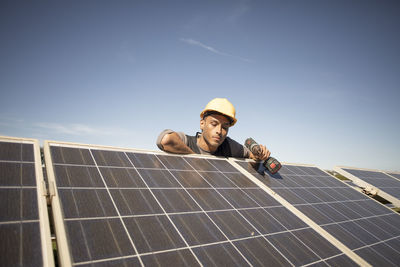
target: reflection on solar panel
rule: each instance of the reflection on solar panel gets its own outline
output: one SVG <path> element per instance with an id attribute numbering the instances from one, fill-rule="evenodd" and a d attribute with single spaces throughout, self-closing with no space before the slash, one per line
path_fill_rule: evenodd
<path id="1" fill-rule="evenodd" d="M 383 205 L 355 190 L 349 187 L 344 183 L 315 167 L 295 165 L 284 165 L 278 173 L 272 176 L 267 174 L 262 175 L 255 170 L 250 163 L 243 161 L 237 162 L 275 192 L 282 197 L 357 254 L 374 266 L 398 266 L 400 259 L 400 215 L 392 211 Z"/>
<path id="2" fill-rule="evenodd" d="M 56 194 L 52 202 L 61 263 L 67 265 L 92 266 L 175 265 L 212 265 L 235 266 L 256 265 L 288 266 L 313 264 L 351 266 L 356 265 L 350 258 L 231 165 L 228 160 L 201 156 L 177 156 L 100 147 L 46 142 L 44 147 L 49 180 L 55 184 Z"/>
<path id="3" fill-rule="evenodd" d="M 33 140 L 4 137 L 0 137 L 0 266 L 54 266 L 50 237 L 50 233 L 47 212 L 46 200 L 42 193 L 42 185 L 43 177 L 41 171 L 41 160 L 38 143 Z"/>
<path id="4" fill-rule="evenodd" d="M 361 187 L 365 188 L 373 193 L 375 193 L 393 203 L 395 206 L 400 207 L 400 180 L 395 177 L 400 175 L 393 172 L 389 175 L 377 170 L 370 170 L 353 168 L 345 167 L 335 167 L 334 170 L 353 181 L 356 184 Z"/>

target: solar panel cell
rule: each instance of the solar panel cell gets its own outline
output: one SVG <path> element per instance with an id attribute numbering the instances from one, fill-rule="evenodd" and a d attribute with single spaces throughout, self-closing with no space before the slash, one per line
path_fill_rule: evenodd
<path id="1" fill-rule="evenodd" d="M 81 149 L 66 147 L 59 147 L 53 146 L 51 149 L 52 158 L 54 163 L 68 164 L 75 165 L 94 165 L 94 162 L 91 155 L 90 154 L 88 149 Z"/>
<path id="2" fill-rule="evenodd" d="M 118 260 L 102 261 L 91 263 L 79 265 L 79 266 L 84 267 L 130 267 L 141 266 L 139 260 L 135 257 L 132 258 L 120 259 Z"/>
<path id="3" fill-rule="evenodd" d="M 326 262 L 328 265 L 329 266 L 350 266 L 348 267 L 356 266 L 360 266 L 355 263 L 356 262 L 351 261 L 348 257 L 344 255 L 340 255 L 326 260 Z"/>
<path id="4" fill-rule="evenodd" d="M 36 186 L 34 164 L 30 163 L 24 163 L 4 162 L 0 162 L 0 186 Z"/>
<path id="5" fill-rule="evenodd" d="M 122 216 L 133 215 L 157 214 L 163 212 L 161 208 L 154 198 L 149 189 L 110 189 L 111 195 Z"/>
<path id="6" fill-rule="evenodd" d="M 206 211 L 217 210 L 221 210 L 228 209 L 232 208 L 230 204 L 216 191 L 213 189 L 188 189 L 188 192 L 201 207 L 202 209 Z"/>
<path id="7" fill-rule="evenodd" d="M 206 159 L 198 158 L 194 158 L 186 157 L 185 160 L 186 161 L 196 170 L 201 171 L 219 171 Z"/>
<path id="8" fill-rule="evenodd" d="M 155 155 L 142 153 L 127 153 L 128 158 L 129 158 L 133 165 L 137 168 L 149 168 L 164 169 L 163 165 L 160 161 Z"/>
<path id="9" fill-rule="evenodd" d="M 133 218 L 125 218 L 124 221 L 135 245 L 139 253 L 144 253 L 168 250 L 180 248 L 185 247 L 185 244 L 180 236 L 169 220 L 166 215 L 160 215 L 158 216 L 135 217 Z"/>
<path id="10" fill-rule="evenodd" d="M 269 208 L 265 209 L 267 212 L 280 222 L 283 226 L 289 230 L 304 228 L 308 227 L 307 225 L 296 216 L 284 207 L 276 207 L 272 208 Z"/>
<path id="11" fill-rule="evenodd" d="M 34 160 L 34 153 L 32 144 L 24 144 L 17 142 L 4 142 L 0 141 L 0 160 L 13 161 L 20 161 L 33 162 Z"/>
<path id="12" fill-rule="evenodd" d="M 236 249 L 229 243 L 225 243 L 221 244 L 206 246 L 192 249 L 201 262 L 206 266 L 247 266 L 248 264 Z"/>
<path id="13" fill-rule="evenodd" d="M 304 213 L 315 222 L 318 224 L 328 224 L 334 222 L 334 220 L 318 210 L 315 205 L 300 205 L 295 207 L 299 208 L 298 209 Z"/>
<path id="14" fill-rule="evenodd" d="M 236 188 L 236 185 L 224 175 L 222 173 L 218 172 L 199 172 L 204 179 L 213 187 L 218 188 Z"/>
<path id="15" fill-rule="evenodd" d="M 257 188 L 256 184 L 255 184 L 240 173 L 226 173 L 225 176 L 237 186 L 241 188 Z"/>
<path id="16" fill-rule="evenodd" d="M 12 188 L 0 188 L 0 222 L 28 220 L 38 220 L 38 213 L 37 200 L 36 189 L 30 188 L 24 188 L 20 189 Z"/>
<path id="17" fill-rule="evenodd" d="M 340 241 L 344 244 L 351 249 L 355 249 L 363 246 L 366 245 L 362 242 L 355 236 L 350 232 L 345 229 L 338 224 L 328 224 L 330 225 L 326 225 L 322 226 L 323 228 L 333 235 Z"/>
<path id="18" fill-rule="evenodd" d="M 168 170 L 155 170 L 143 169 L 139 169 L 138 171 L 143 179 L 147 186 L 151 188 L 164 188 L 169 187 L 176 188 L 180 188 L 181 186 Z"/>
<path id="19" fill-rule="evenodd" d="M 300 265 L 306 264 L 311 261 L 317 261 L 321 259 L 302 242 L 291 233 L 278 233 L 280 234 L 271 235 L 266 238 L 282 253 L 295 265 L 299 266 Z"/>
<path id="20" fill-rule="evenodd" d="M 257 230 L 253 227 L 236 211 L 224 211 L 220 212 L 212 212 L 208 213 L 209 216 L 229 239 L 235 239 L 249 237 L 256 235 L 258 235 Z"/>
<path id="21" fill-rule="evenodd" d="M 23 223 L 0 224 L 0 234 L 1 238 L 0 245 L 0 255 L 2 255 L 0 260 L 1 266 L 40 266 L 43 264 L 41 246 L 37 244 L 41 243 L 39 223 L 35 222 L 29 223 L 25 222 Z"/>
<path id="22" fill-rule="evenodd" d="M 281 204 L 270 196 L 270 195 L 264 193 L 266 192 L 261 189 L 257 188 L 258 189 L 253 189 L 245 188 L 241 190 L 259 205 L 259 206 L 264 207 L 268 207 L 281 206 Z"/>
<path id="23" fill-rule="evenodd" d="M 196 204 L 187 192 L 183 189 L 153 189 L 152 191 L 164 209 L 167 213 L 182 212 L 187 212 L 200 211 L 200 207 Z"/>
<path id="24" fill-rule="evenodd" d="M 255 208 L 257 209 L 251 209 L 241 210 L 238 212 L 262 234 L 267 234 L 279 232 L 288 230 L 285 227 L 264 209 L 260 208 Z"/>
<path id="25" fill-rule="evenodd" d="M 158 158 L 163 164 L 167 169 L 174 170 L 193 170 L 193 169 L 186 161 L 182 160 L 182 158 L 175 156 L 157 155 Z"/>
<path id="26" fill-rule="evenodd" d="M 199 262 L 196 259 L 193 255 L 190 250 L 186 249 L 184 250 L 180 250 L 168 252 L 146 255 L 142 257 L 143 264 L 146 266 L 167 266 L 165 267 L 174 266 L 200 266 Z"/>
<path id="27" fill-rule="evenodd" d="M 324 239 L 313 230 L 311 229 L 301 229 L 303 230 L 299 230 L 292 232 L 294 236 L 298 239 L 305 245 L 313 251 L 321 258 L 327 258 L 340 254 L 340 251 L 335 247 L 331 244 L 324 241 L 326 240 Z"/>
<path id="28" fill-rule="evenodd" d="M 132 167 L 131 163 L 130 162 L 126 156 L 124 152 L 109 151 L 99 150 L 91 150 L 91 152 L 98 166 L 107 166 L 128 167 Z"/>
<path id="29" fill-rule="evenodd" d="M 267 262 L 269 266 L 287 266 L 291 265 L 287 259 L 272 246 L 268 241 L 261 237 L 256 238 L 246 239 L 234 242 L 234 244 L 248 260 L 253 266 L 264 266 Z"/>
<path id="30" fill-rule="evenodd" d="M 243 191 L 239 189 L 219 189 L 218 191 L 233 207 L 238 208 L 245 208 L 258 207 L 259 205 L 247 195 L 243 193 Z"/>
<path id="31" fill-rule="evenodd" d="M 392 262 L 386 258 L 374 249 L 370 247 L 366 247 L 356 251 L 357 254 L 364 258 L 374 266 L 397 266 L 399 265 Z"/>
<path id="32" fill-rule="evenodd" d="M 108 187 L 129 188 L 142 188 L 146 187 L 145 183 L 142 180 L 139 174 L 136 170 L 132 169 L 124 168 L 99 168 L 102 176 L 103 177 L 105 182 Z"/>
<path id="33" fill-rule="evenodd" d="M 188 188 L 210 188 L 209 182 L 208 184 L 197 171 L 171 171 L 171 173 L 183 187 Z"/>
<path id="34" fill-rule="evenodd" d="M 83 217 L 88 218 L 93 217 L 97 217 L 116 216 L 117 213 L 112 203 L 112 201 L 108 193 L 105 189 L 60 189 L 59 192 L 61 201 L 63 204 L 64 217 L 69 218 L 76 218 Z"/>
<path id="35" fill-rule="evenodd" d="M 60 166 L 55 166 L 55 170 L 57 179 L 58 186 L 63 187 L 104 187 L 104 183 L 103 183 L 99 174 L 98 173 L 97 168 L 93 167 L 77 166 L 66 166 L 58 165 Z"/>
<path id="36" fill-rule="evenodd" d="M 83 262 L 108 258 L 122 257 L 123 256 L 134 255 L 135 253 L 122 224 L 119 219 L 94 219 L 92 220 L 80 220 L 66 221 L 66 227 L 69 238 L 69 242 L 74 262 Z"/>
<path id="37" fill-rule="evenodd" d="M 188 214 L 171 215 L 171 219 L 180 231 L 187 242 L 190 246 L 217 242 L 226 241 L 227 239 L 208 217 L 205 213 L 192 213 Z"/>

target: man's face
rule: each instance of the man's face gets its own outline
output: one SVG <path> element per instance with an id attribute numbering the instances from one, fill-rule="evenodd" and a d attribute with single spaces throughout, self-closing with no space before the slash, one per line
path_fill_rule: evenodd
<path id="1" fill-rule="evenodd" d="M 230 123 L 229 119 L 222 115 L 217 114 L 213 114 L 208 116 L 204 119 L 200 121 L 200 127 L 202 131 L 202 135 L 206 143 L 210 146 L 216 149 L 225 139 L 228 133 L 229 127 L 230 127 Z"/>

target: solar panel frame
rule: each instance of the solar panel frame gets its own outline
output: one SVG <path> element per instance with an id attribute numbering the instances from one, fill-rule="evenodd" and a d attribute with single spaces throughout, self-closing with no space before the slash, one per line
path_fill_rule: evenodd
<path id="1" fill-rule="evenodd" d="M 172 173 L 175 169 L 169 169 L 165 164 L 169 163 L 165 161 L 161 160 L 163 156 L 168 156 L 168 160 L 172 160 L 175 156 L 177 159 L 182 158 L 182 155 L 173 155 L 162 152 L 157 152 L 145 150 L 141 150 L 121 148 L 100 146 L 79 144 L 60 142 L 46 141 L 44 147 L 46 163 L 49 167 L 54 165 L 51 158 L 50 148 L 55 146 L 77 148 L 93 150 L 106 150 L 122 152 L 127 153 L 145 153 L 149 154 L 154 155 L 161 161 L 164 166 L 162 166 Z M 57 221 L 56 223 L 56 228 L 59 228 L 57 235 L 60 239 L 59 246 L 59 251 L 63 250 L 60 256 L 60 261 L 62 265 L 66 264 L 70 265 L 72 264 L 71 259 L 71 252 L 66 239 L 66 233 L 61 212 L 61 203 L 57 198 L 53 198 L 53 205 L 54 216 Z M 231 165 L 232 163 L 228 160 L 224 158 L 220 158 L 211 156 L 197 155 L 185 155 L 184 157 L 185 164 L 189 164 L 192 160 L 196 161 L 198 159 L 209 159 L 211 160 L 218 159 L 219 168 L 223 168 L 228 174 L 231 167 L 236 172 L 242 172 Z M 330 245 L 341 254 L 337 254 L 327 259 L 317 260 L 317 262 L 323 263 L 324 260 L 334 262 L 338 260 L 350 261 L 350 260 L 343 251 L 336 248 L 331 244 Z M 162 213 L 153 216 L 157 216 L 170 215 L 174 221 L 173 225 L 176 227 L 175 223 L 178 222 L 180 216 L 187 214 L 185 211 L 172 211 L 167 212 L 166 210 Z M 203 247 L 206 248 L 204 245 L 197 245 L 188 239 L 187 239 L 190 244 L 186 243 L 184 247 L 186 251 L 188 247 L 193 255 L 200 255 L 197 248 Z M 203 208 L 199 208 L 201 209 L 197 211 L 195 210 L 188 213 L 192 216 L 196 216 L 196 214 L 206 214 L 205 219 L 210 220 L 216 225 L 207 214 L 215 211 L 208 211 Z M 148 257 L 150 254 L 137 251 L 133 257 L 138 258 L 141 264 L 148 261 Z M 209 244 L 220 244 L 226 246 L 230 244 L 236 246 L 233 244 L 240 244 L 241 238 L 237 239 L 234 239 L 234 243 L 232 243 L 231 239 L 227 237 L 227 241 L 224 241 L 221 243 L 217 241 Z M 50 181 L 55 184 L 55 188 L 57 188 L 56 181 L 54 174 L 54 170 L 52 168 L 48 168 L 48 176 Z M 205 165 L 199 169 L 194 168 L 197 173 L 202 172 L 206 173 L 208 168 L 216 168 L 212 166 L 207 166 Z M 194 190 L 207 190 L 202 187 L 191 187 L 189 186 L 184 188 L 185 191 Z M 252 187 L 250 185 L 242 190 L 256 190 L 257 186 Z M 228 187 L 221 187 L 221 191 L 224 190 L 233 190 L 228 184 Z M 264 237 L 267 235 L 262 235 L 259 237 L 263 238 L 264 242 L 270 242 Z M 311 232 L 315 230 L 305 224 L 307 229 L 310 229 Z M 295 240 L 301 244 L 303 244 L 297 236 Z M 125 163 L 120 163 L 122 164 L 120 168 L 126 168 Z M 103 163 L 107 165 L 107 159 L 103 158 Z M 184 171 L 186 167 L 182 165 L 180 170 Z M 176 228 L 176 232 L 184 231 L 184 229 L 179 230 Z M 97 169 L 102 168 L 101 166 L 96 165 Z M 158 256 L 162 257 L 162 254 L 153 254 Z M 283 209 L 287 210 L 286 206 L 282 206 Z M 302 221 L 294 215 L 293 215 L 297 220 Z M 236 248 L 236 252 L 243 253 L 240 251 Z M 250 264 L 244 256 L 242 257 Z M 328 241 L 324 239 L 324 242 L 329 243 Z M 179 247 L 177 251 L 182 251 Z M 275 252 L 282 255 L 279 251 Z M 289 229 L 284 231 L 291 231 L 293 231 Z M 248 238 L 244 238 L 243 240 L 248 240 Z M 128 257 L 127 259 L 132 259 L 134 258 Z M 184 240 L 187 238 L 180 237 Z M 195 203 L 201 207 L 202 205 Z M 245 206 L 242 210 L 246 210 Z M 197 257 L 199 256 L 195 256 L 199 264 Z M 129 155 L 130 160 L 133 160 Z M 223 233 L 225 231 L 219 230 Z M 133 163 L 132 166 L 136 166 Z M 120 218 L 120 215 L 116 216 Z M 141 257 L 138 257 L 140 253 Z M 182 254 L 183 256 L 188 254 Z M 213 186 L 210 184 L 211 188 Z M 243 188 L 238 188 L 241 190 Z M 238 203 L 237 205 L 242 205 Z M 235 210 L 237 208 L 232 208 Z M 83 159 L 77 160 L 79 161 Z M 289 214 L 291 213 L 287 211 Z M 129 231 L 125 229 L 127 232 Z M 312 251 L 310 247 L 309 249 Z M 255 195 L 252 196 L 256 197 Z"/>
<path id="2" fill-rule="evenodd" d="M 334 170 L 349 179 L 355 184 L 360 187 L 365 189 L 365 191 L 370 193 L 374 195 L 377 195 L 387 200 L 397 207 L 400 207 L 400 198 L 392 193 L 390 192 L 394 190 L 397 192 L 400 192 L 400 180 L 394 176 L 396 175 L 400 175 L 399 173 L 393 172 L 388 172 L 380 170 L 369 169 L 363 168 L 358 168 L 343 166 L 335 166 Z M 379 178 L 367 179 L 371 181 L 366 181 L 365 178 L 355 175 L 346 170 L 355 171 L 377 173 L 381 176 Z M 378 185 L 376 182 L 380 180 L 387 180 L 386 185 Z"/>
<path id="3" fill-rule="evenodd" d="M 35 139 L 3 136 L 0 136 L 0 142 L 25 145 L 27 144 L 32 145 L 33 149 L 32 154 L 32 160 L 27 160 L 22 157 L 21 160 L 11 159 L 13 160 L 4 159 L 0 160 L 3 163 L 7 162 L 12 163 L 29 164 L 33 163 L 34 167 L 35 185 L 25 186 L 22 184 L 19 186 L 0 186 L 6 190 L 14 188 L 22 190 L 25 188 L 35 188 L 35 193 L 37 201 L 36 203 L 27 203 L 33 208 L 37 205 L 38 219 L 40 242 L 40 247 L 42 259 L 42 266 L 49 267 L 53 267 L 55 263 L 54 262 L 53 250 L 52 246 L 50 228 L 46 197 L 47 193 L 46 185 L 43 176 L 40 147 L 39 141 Z M 37 220 L 22 220 L 22 217 L 19 221 L 21 227 L 26 223 L 34 222 Z M 24 240 L 21 240 L 21 246 L 26 246 Z M 1 222 L 1 225 L 11 225 L 6 222 Z M 30 261 L 30 258 L 24 260 Z M 1 243 L 4 240 L 0 240 Z"/>

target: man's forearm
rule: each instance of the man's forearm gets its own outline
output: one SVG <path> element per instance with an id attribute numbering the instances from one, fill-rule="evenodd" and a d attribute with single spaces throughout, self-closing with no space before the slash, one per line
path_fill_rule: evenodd
<path id="1" fill-rule="evenodd" d="M 161 142 L 164 151 L 172 153 L 181 154 L 192 154 L 194 153 L 181 139 L 177 133 L 173 132 L 164 136 Z"/>

